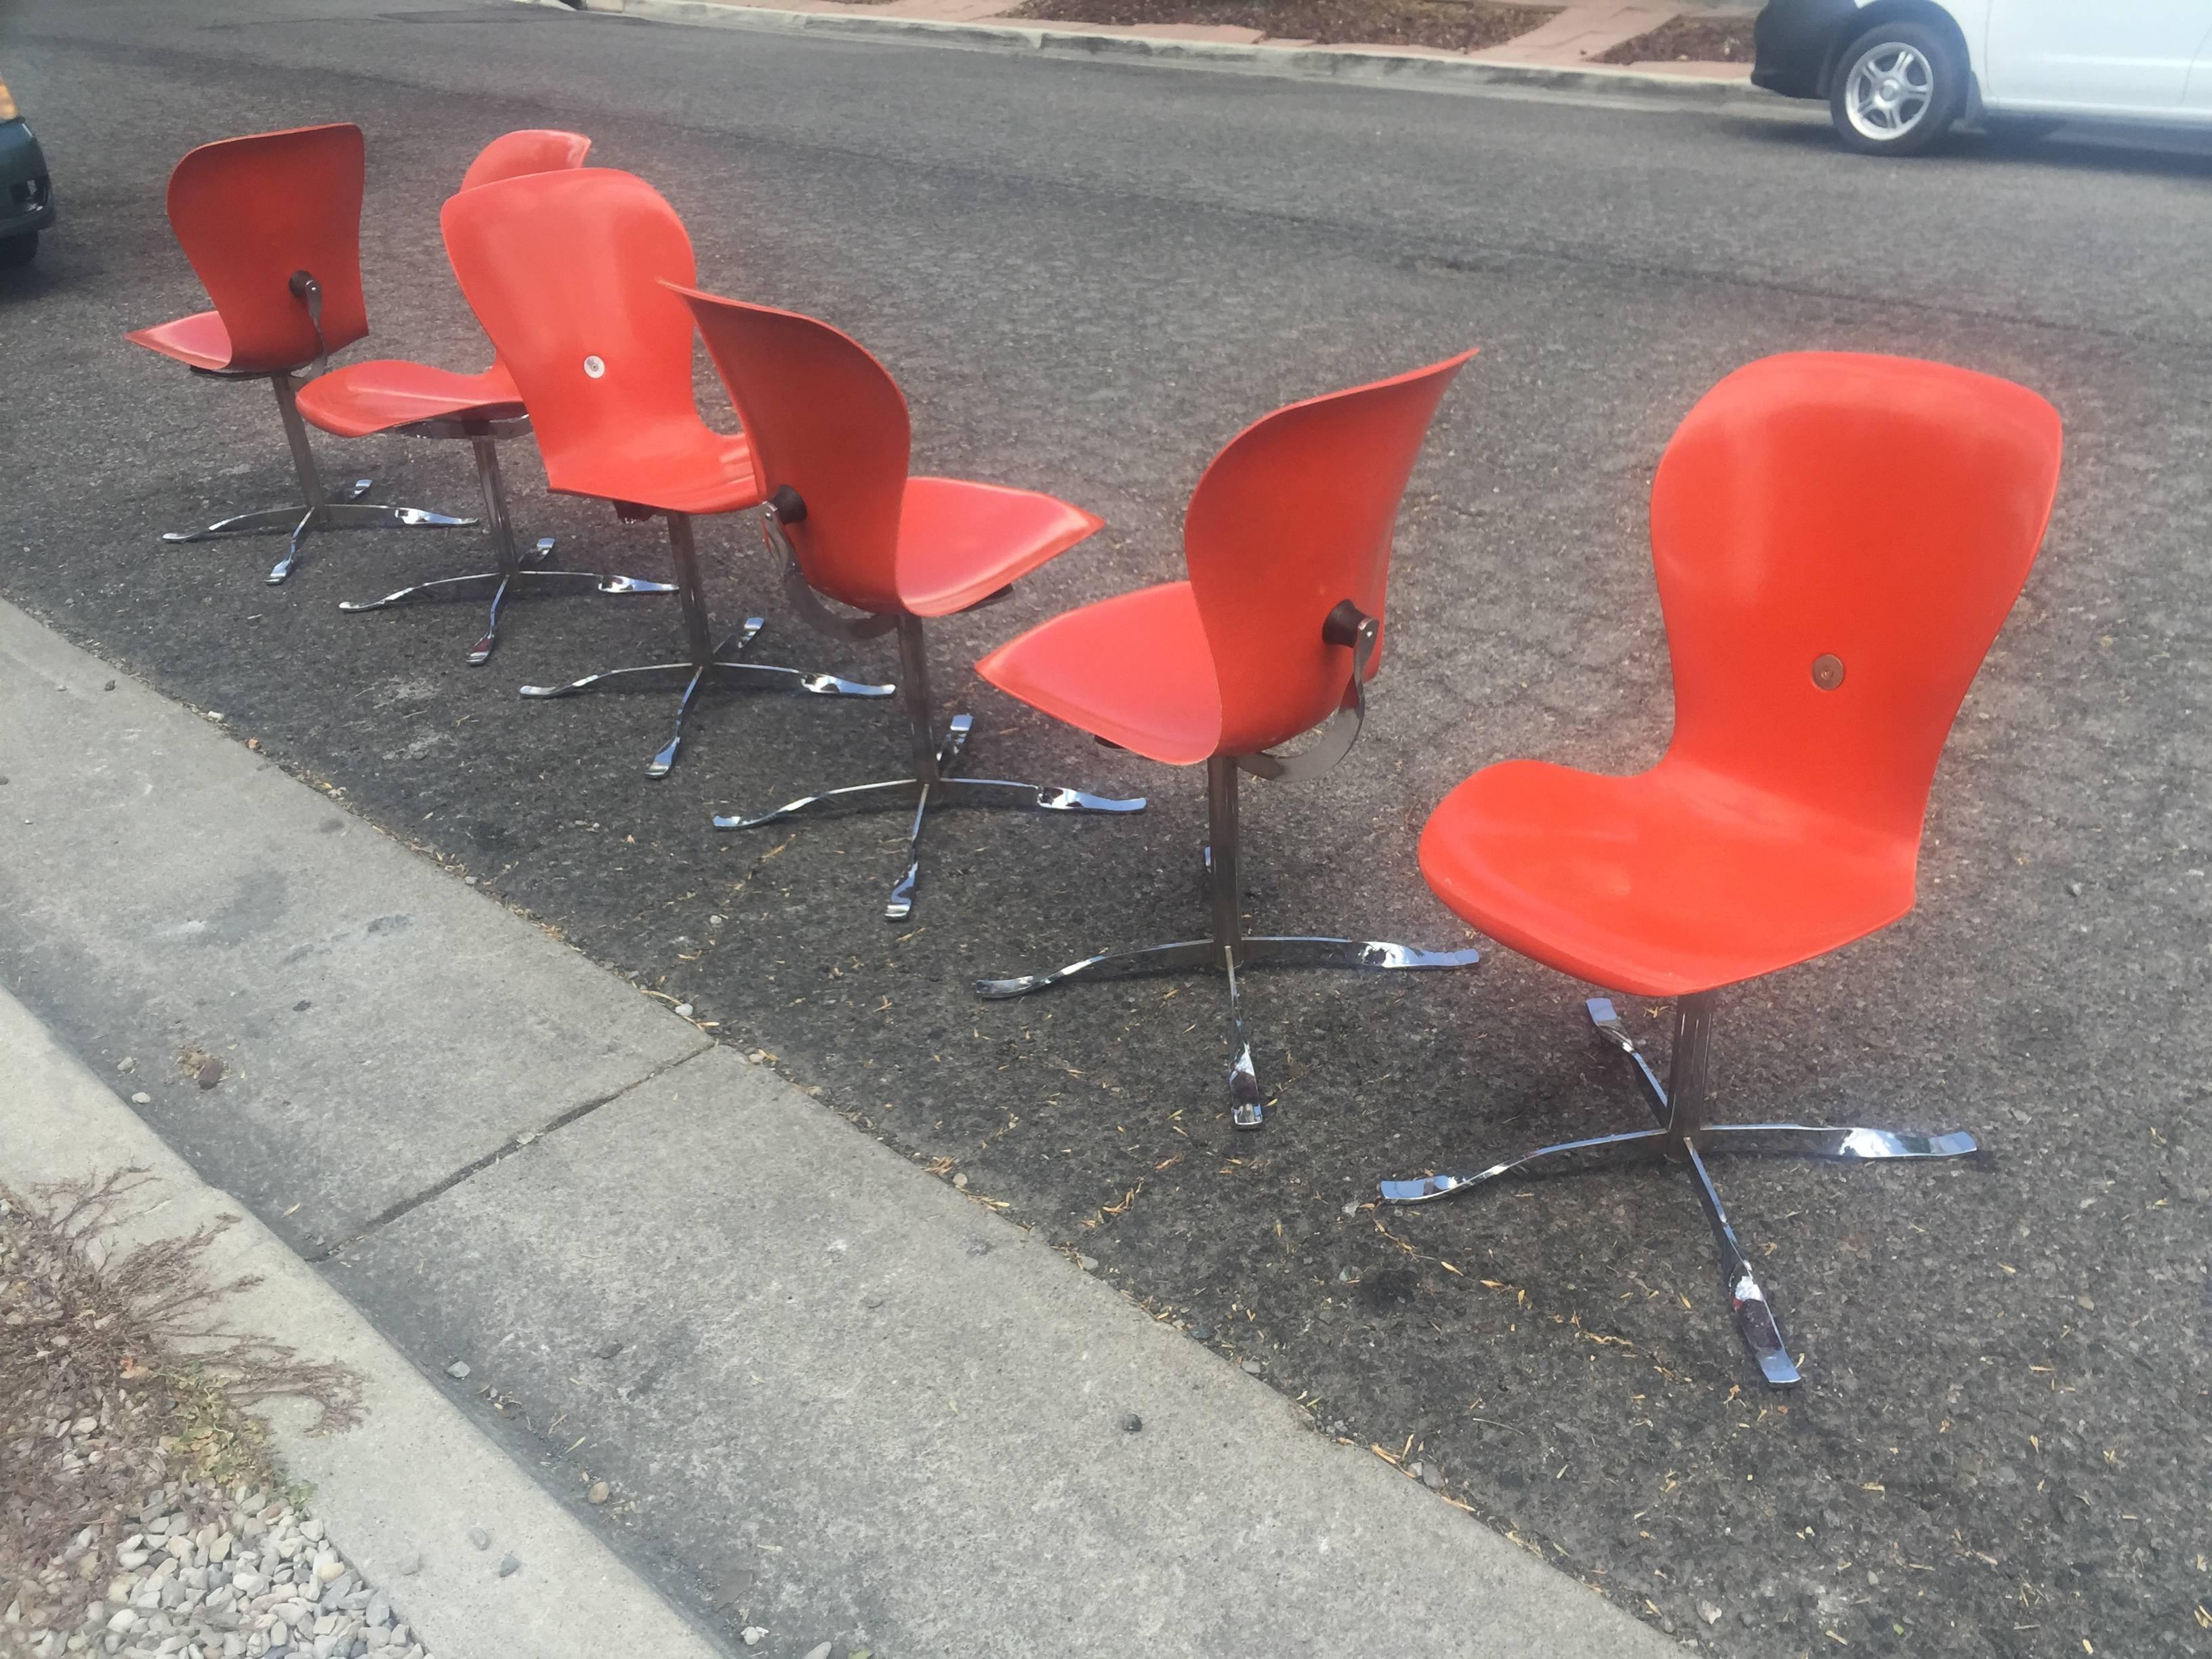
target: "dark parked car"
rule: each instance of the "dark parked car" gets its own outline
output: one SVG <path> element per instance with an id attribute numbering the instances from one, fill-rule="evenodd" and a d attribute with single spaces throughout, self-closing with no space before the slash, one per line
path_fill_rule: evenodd
<path id="1" fill-rule="evenodd" d="M 0 82 L 0 270 L 26 265 L 35 254 L 40 232 L 54 224 L 57 216 L 52 188 L 43 152 L 3 82 Z"/>

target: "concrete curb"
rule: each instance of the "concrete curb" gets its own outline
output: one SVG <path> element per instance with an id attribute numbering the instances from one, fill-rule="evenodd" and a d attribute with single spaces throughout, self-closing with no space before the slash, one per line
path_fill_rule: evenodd
<path id="1" fill-rule="evenodd" d="M 436 1659 L 601 1659 L 611 1654 L 708 1659 L 720 1651 L 478 1430 L 319 1275 L 234 1200 L 204 1182 L 10 994 L 0 990 L 0 1066 L 8 1076 L 9 1110 L 0 1114 L 0 1180 L 22 1194 L 40 1184 L 137 1168 L 155 1177 L 131 1198 L 114 1237 L 122 1246 L 188 1233 L 225 1215 L 239 1218 L 210 1249 L 205 1262 L 216 1282 L 254 1273 L 261 1283 L 224 1299 L 222 1322 L 294 1346 L 305 1358 L 344 1364 L 363 1382 L 364 1420 L 343 1433 L 316 1438 L 305 1432 L 317 1413 L 305 1402 L 279 1401 L 267 1412 L 273 1443 L 288 1474 L 313 1486 L 311 1506 L 337 1548 L 390 1598 Z M 465 1536 L 471 1525 L 492 1533 L 492 1547 L 480 1551 Z M 524 1566 L 503 1578 L 495 1565 L 510 1551 Z"/>
<path id="2" fill-rule="evenodd" d="M 1011 52 L 1034 52 L 1048 56 L 1445 92 L 1519 88 L 1547 92 L 1648 99 L 1690 106 L 1781 106 L 1773 94 L 1745 83 L 1620 69 L 1524 64 L 1376 47 L 1277 46 L 1091 33 L 1010 24 L 800 11 L 722 3 L 718 0 L 625 0 L 619 15 L 699 26 L 906 41 L 914 44 Z M 572 10 L 565 0 L 518 0 L 521 3 Z"/>

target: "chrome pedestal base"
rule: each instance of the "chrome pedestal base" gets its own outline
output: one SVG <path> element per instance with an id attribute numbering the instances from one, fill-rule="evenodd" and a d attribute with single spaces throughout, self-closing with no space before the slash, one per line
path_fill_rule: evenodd
<path id="1" fill-rule="evenodd" d="M 713 823 L 717 830 L 745 830 L 795 817 L 819 815 L 843 809 L 913 808 L 907 866 L 892 888 L 883 912 L 886 921 L 902 921 L 911 915 L 919 877 L 921 840 L 927 814 L 933 807 L 980 806 L 1070 812 L 1128 813 L 1145 810 L 1146 798 L 1108 798 L 1069 787 L 951 775 L 973 731 L 973 716 L 964 713 L 952 716 L 942 740 L 935 737 L 921 620 L 901 615 L 896 623 L 902 658 L 900 688 L 908 716 L 915 771 L 906 777 L 818 792 L 757 816 L 715 816 Z"/>
<path id="2" fill-rule="evenodd" d="M 1266 1121 L 1264 1103 L 1243 1012 L 1240 981 L 1243 970 L 1257 966 L 1389 969 L 1442 969 L 1474 966 L 1481 959 L 1476 948 L 1440 952 L 1394 943 L 1315 936 L 1249 936 L 1243 933 L 1240 900 L 1237 763 L 1224 756 L 1207 762 L 1209 837 L 1202 864 L 1209 894 L 1212 928 L 1209 939 L 1103 951 L 1051 971 L 976 981 L 976 993 L 987 1000 L 1012 999 L 1068 981 L 1156 973 L 1220 969 L 1226 979 L 1231 1059 L 1228 1079 L 1232 1121 L 1238 1128 L 1256 1129 Z"/>
<path id="3" fill-rule="evenodd" d="M 672 769 L 682 744 L 684 723 L 700 691 L 711 688 L 778 689 L 836 696 L 886 697 L 896 692 L 893 685 L 855 683 L 829 674 L 739 660 L 738 656 L 765 624 L 756 616 L 718 647 L 711 643 L 710 625 L 688 514 L 667 514 L 671 546 L 678 579 L 676 586 L 689 647 L 687 660 L 611 669 L 556 686 L 521 686 L 520 696 L 533 699 L 559 698 L 596 690 L 679 690 L 680 695 L 672 735 L 646 766 L 648 776 L 663 777 Z"/>
<path id="4" fill-rule="evenodd" d="M 1817 1158 L 1842 1161 L 1949 1158 L 1974 1153 L 1978 1142 L 1965 1131 L 1930 1135 L 1877 1129 L 1777 1123 L 1717 1124 L 1705 1121 L 1711 1024 L 1718 994 L 1705 991 L 1679 1000 L 1668 1081 L 1662 1085 L 1607 998 L 1589 999 L 1585 1006 L 1596 1032 L 1632 1061 L 1637 1083 L 1661 1127 L 1545 1146 L 1469 1175 L 1438 1175 L 1380 1183 L 1382 1200 L 1397 1204 L 1423 1203 L 1510 1176 L 1572 1173 L 1618 1164 L 1671 1160 L 1684 1165 L 1716 1237 L 1739 1333 L 1770 1386 L 1787 1387 L 1801 1381 L 1769 1299 L 1729 1222 L 1705 1159 L 1711 1154 L 1747 1153 Z"/>
<path id="5" fill-rule="evenodd" d="M 301 562 L 305 538 L 313 533 L 343 530 L 472 527 L 478 520 L 414 507 L 362 501 L 374 480 L 361 477 L 335 492 L 326 492 L 319 478 L 304 423 L 296 406 L 296 384 L 291 373 L 270 375 L 304 503 L 234 514 L 198 529 L 163 533 L 164 543 L 176 544 L 252 535 L 283 534 L 289 537 L 287 551 L 264 579 L 270 586 L 284 582 Z"/>
<path id="6" fill-rule="evenodd" d="M 495 651 L 501 611 L 510 596 L 539 595 L 554 596 L 594 592 L 608 594 L 662 594 L 678 592 L 676 585 L 602 573 L 545 568 L 556 544 L 554 537 L 539 538 L 528 552 L 518 551 L 494 440 L 528 430 L 526 420 L 465 422 L 459 433 L 472 441 L 496 562 L 493 569 L 418 583 L 368 602 L 340 602 L 341 611 L 366 612 L 412 602 L 489 600 L 485 629 L 465 658 L 471 665 L 483 665 Z M 435 422 L 404 429 L 431 435 L 450 435 Z"/>

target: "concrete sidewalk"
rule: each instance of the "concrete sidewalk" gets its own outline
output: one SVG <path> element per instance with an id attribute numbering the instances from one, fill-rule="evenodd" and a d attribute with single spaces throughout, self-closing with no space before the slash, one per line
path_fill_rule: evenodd
<path id="1" fill-rule="evenodd" d="M 248 1218 L 219 1232 L 202 1260 L 210 1284 L 255 1281 L 226 1294 L 217 1310 L 225 1328 L 273 1337 L 312 1361 L 342 1364 L 360 1382 L 362 1421 L 336 1435 L 313 1435 L 319 1412 L 310 1401 L 279 1400 L 265 1412 L 287 1475 L 312 1487 L 313 1510 L 350 1564 L 391 1593 L 416 1635 L 439 1659 L 598 1659 L 616 1653 L 665 1659 L 710 1659 L 717 1649 L 479 1431 L 337 1292 L 258 1222 Z M 157 1239 L 181 1237 L 237 1214 L 228 1196 L 199 1179 L 101 1079 L 62 1048 L 17 1000 L 0 991 L 0 1075 L 5 1075 L 7 1109 L 0 1114 L 0 1182 L 25 1196 L 40 1186 L 137 1169 L 152 1178 L 125 1200 L 106 1237 L 112 1254 Z M 499 1549 L 524 1565 L 506 1575 L 466 1535 L 472 1525 L 495 1528 Z"/>
<path id="2" fill-rule="evenodd" d="M 574 1506 L 584 1468 L 616 1486 L 614 1512 L 577 1510 L 726 1639 L 747 1625 L 766 1632 L 757 1652 L 798 1655 L 833 1637 L 891 1656 L 1057 1653 L 1446 1653 L 1587 1659 L 1665 1651 L 1666 1641 L 1357 1447 L 1328 1442 L 1290 1402 L 744 1058 L 228 739 L 210 719 L 173 704 L 0 605 L 0 978 L 103 1078 L 149 1096 L 140 1110 L 210 1184 L 239 1195 L 428 1376 L 464 1358 L 475 1375 L 452 1391 Z M 67 1139 L 52 1093 L 10 1089 L 0 1178 L 25 1179 L 22 1147 Z M 222 1079 L 205 1089 L 182 1056 L 220 1058 Z M 304 1341 L 276 1304 L 268 1335 Z"/>

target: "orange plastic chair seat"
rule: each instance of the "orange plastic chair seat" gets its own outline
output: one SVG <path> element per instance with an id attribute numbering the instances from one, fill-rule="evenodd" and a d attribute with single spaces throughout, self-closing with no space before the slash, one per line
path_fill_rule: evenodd
<path id="1" fill-rule="evenodd" d="M 592 446 L 567 452 L 558 479 L 548 478 L 553 491 L 635 503 L 659 510 L 702 515 L 742 510 L 757 505 L 764 494 L 756 477 L 745 437 L 718 434 L 696 420 L 690 422 L 671 422 L 608 437 Z"/>
<path id="2" fill-rule="evenodd" d="M 1172 765 L 1197 764 L 1215 754 L 1222 734 L 1222 698 L 1195 592 L 1187 580 L 1134 591 L 1068 612 L 1035 628 L 984 658 L 976 666 L 982 678 L 1049 715 L 1146 757 Z"/>
<path id="3" fill-rule="evenodd" d="M 234 352 L 230 336 L 218 313 L 211 309 L 126 333 L 125 339 L 194 368 L 218 371 L 228 368 Z"/>
<path id="4" fill-rule="evenodd" d="M 341 437 L 361 437 L 428 420 L 519 406 L 521 396 L 508 372 L 497 364 L 480 374 L 459 374 L 404 360 L 377 360 L 337 368 L 310 381 L 300 392 L 297 403 L 303 416 L 315 426 Z"/>
<path id="5" fill-rule="evenodd" d="M 1041 493 L 951 478 L 911 476 L 905 482 L 897 532 L 896 569 L 899 601 L 905 609 L 921 617 L 941 617 L 966 609 L 1040 567 L 1101 528 L 1101 520 L 1079 508 Z"/>
<path id="6" fill-rule="evenodd" d="M 1510 948 L 1578 978 L 1638 995 L 1666 999 L 1740 982 L 1825 953 L 1884 927 L 1913 908 L 1915 844 L 1810 817 L 1801 805 L 1672 760 L 1641 775 L 1612 777 L 1533 761 L 1513 761 L 1482 769 L 1450 793 L 1426 823 L 1419 854 L 1428 884 L 1457 914 Z"/>

